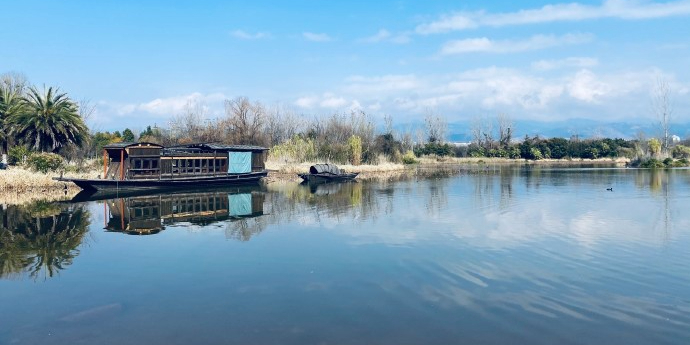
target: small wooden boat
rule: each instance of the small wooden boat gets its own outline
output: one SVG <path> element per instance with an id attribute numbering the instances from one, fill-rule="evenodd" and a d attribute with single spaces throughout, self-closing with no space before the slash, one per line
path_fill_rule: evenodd
<path id="1" fill-rule="evenodd" d="M 354 180 L 359 173 L 347 173 L 340 169 L 334 164 L 317 164 L 311 166 L 308 174 L 298 174 L 305 182 L 314 183 Z"/>
<path id="2" fill-rule="evenodd" d="M 141 142 L 139 143 L 118 143 L 106 145 L 104 149 L 104 168 L 103 177 L 99 179 L 84 179 L 56 177 L 55 180 L 74 183 L 84 190 L 99 191 L 119 191 L 206 187 L 211 186 L 218 187 L 256 184 L 267 175 L 265 164 L 268 149 L 256 146 L 235 145 L 197 144 L 167 147 L 156 144 Z"/>

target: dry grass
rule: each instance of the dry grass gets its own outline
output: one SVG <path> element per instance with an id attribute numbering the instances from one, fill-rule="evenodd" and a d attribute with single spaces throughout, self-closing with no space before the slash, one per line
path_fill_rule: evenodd
<path id="1" fill-rule="evenodd" d="M 45 174 L 29 170 L 19 167 L 10 167 L 5 170 L 0 170 L 0 203 L 7 204 L 22 204 L 39 200 L 59 200 L 68 199 L 77 194 L 81 190 L 76 185 L 52 180 L 52 177 L 59 175 L 54 173 Z M 90 178 L 95 178 L 99 173 L 94 171 L 86 173 L 65 173 L 64 177 Z"/>

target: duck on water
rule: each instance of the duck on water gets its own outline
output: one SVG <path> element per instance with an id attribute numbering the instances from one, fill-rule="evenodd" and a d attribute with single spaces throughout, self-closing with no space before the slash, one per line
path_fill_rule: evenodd
<path id="1" fill-rule="evenodd" d="M 268 148 L 244 145 L 221 145 L 204 143 L 165 147 L 153 143 L 139 142 L 137 143 L 117 143 L 105 145 L 103 155 L 103 177 L 99 179 L 86 179 L 55 177 L 55 180 L 74 183 L 84 190 L 97 191 L 117 191 L 140 190 L 185 187 L 229 186 L 255 184 L 268 174 L 265 165 Z"/>

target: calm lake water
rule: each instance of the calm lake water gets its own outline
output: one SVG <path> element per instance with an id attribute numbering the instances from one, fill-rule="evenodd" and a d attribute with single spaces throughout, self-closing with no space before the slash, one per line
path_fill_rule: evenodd
<path id="1" fill-rule="evenodd" d="M 492 167 L 470 172 L 450 173 L 385 182 L 364 182 L 312 187 L 273 184 L 263 188 L 136 196 L 80 203 L 37 203 L 24 207 L 0 206 L 0 344 L 540 344 L 690 344 L 690 170 L 577 169 Z"/>

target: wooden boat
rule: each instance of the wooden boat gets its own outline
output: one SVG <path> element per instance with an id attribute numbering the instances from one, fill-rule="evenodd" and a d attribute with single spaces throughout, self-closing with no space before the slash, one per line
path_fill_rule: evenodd
<path id="1" fill-rule="evenodd" d="M 99 191 L 121 191 L 220 186 L 230 186 L 256 184 L 267 175 L 265 164 L 268 149 L 256 146 L 235 145 L 196 144 L 167 147 L 152 143 L 142 142 L 138 143 L 120 143 L 110 144 L 104 147 L 104 168 L 103 177 L 99 179 L 53 178 L 59 181 L 72 182 L 84 190 Z"/>
<path id="2" fill-rule="evenodd" d="M 339 181 L 343 181 L 354 180 L 359 173 L 347 173 L 340 169 L 334 164 L 317 164 L 311 166 L 308 174 L 298 174 L 305 182 L 314 183 L 318 183 Z"/>

